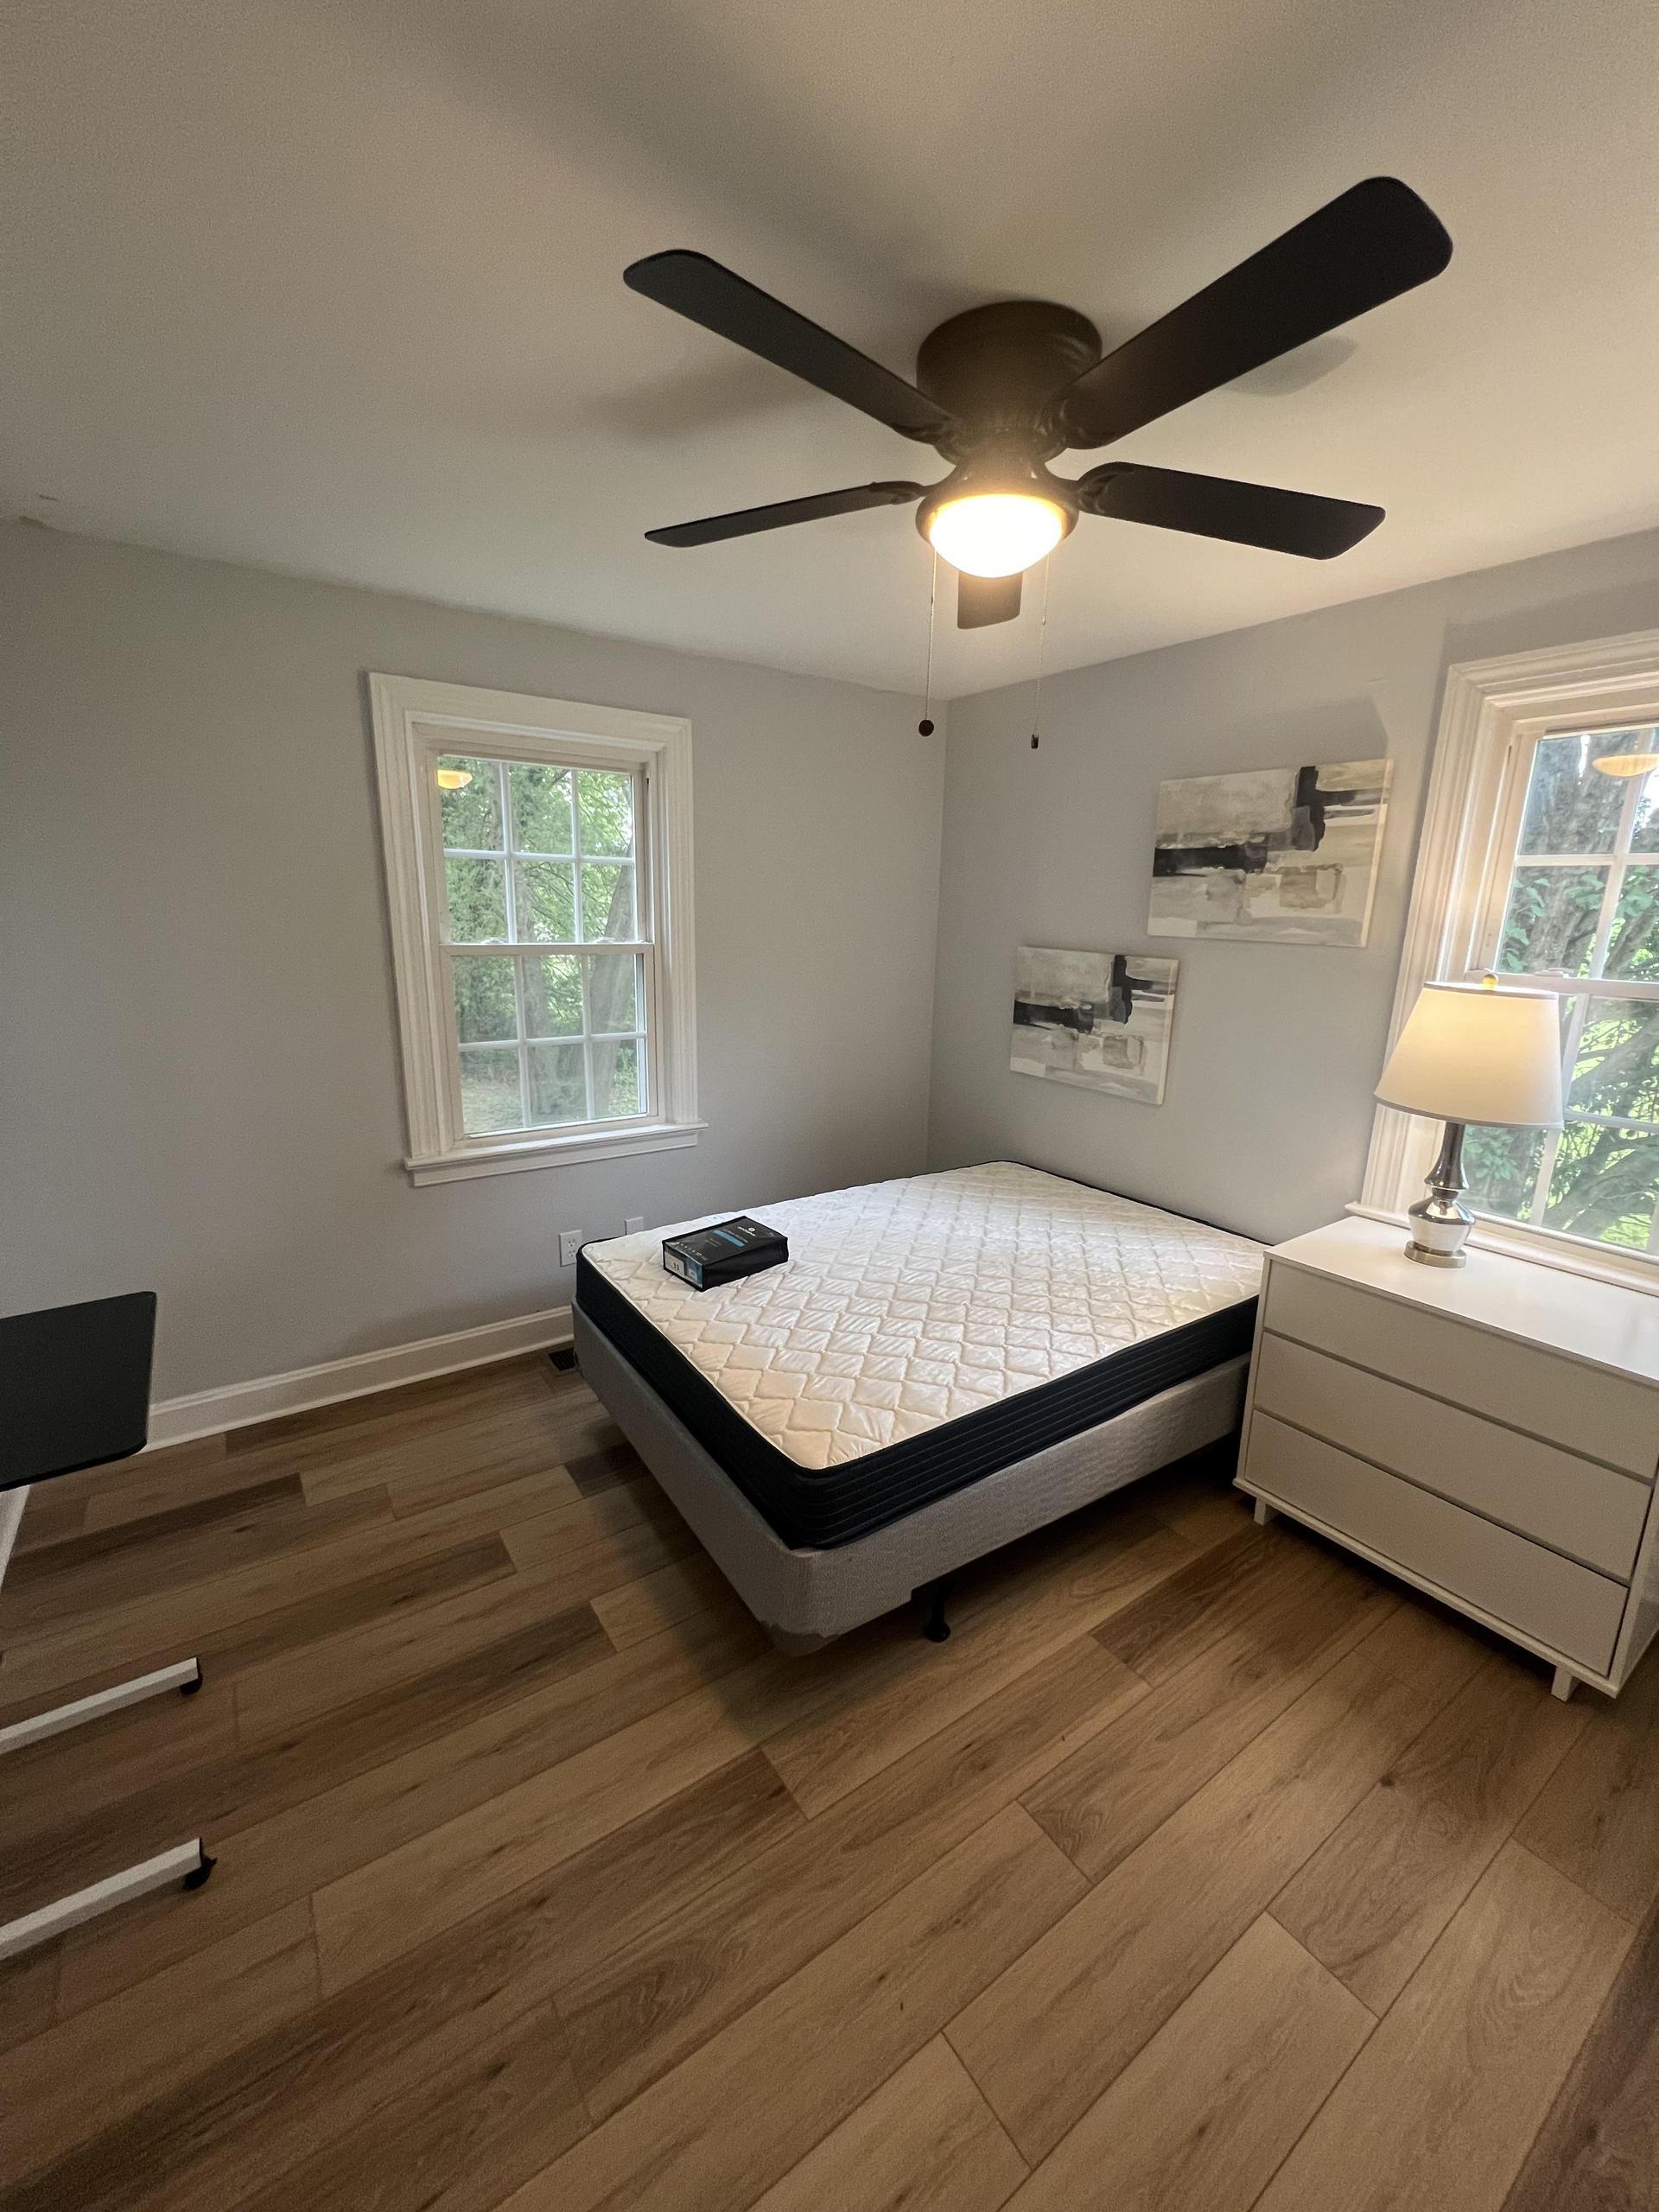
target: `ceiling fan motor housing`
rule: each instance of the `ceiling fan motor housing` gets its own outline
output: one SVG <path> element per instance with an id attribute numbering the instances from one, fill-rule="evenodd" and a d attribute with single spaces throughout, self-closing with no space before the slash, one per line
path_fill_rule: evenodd
<path id="1" fill-rule="evenodd" d="M 938 326 L 924 340 L 918 353 L 916 382 L 920 390 L 959 419 L 963 431 L 937 442 L 948 458 L 961 459 L 985 445 L 1014 443 L 1033 459 L 1046 459 L 1062 449 L 1064 441 L 1050 423 L 1052 402 L 1073 380 L 1101 358 L 1102 344 L 1095 324 L 1076 310 L 1049 302 L 1012 300 L 973 308 Z"/>

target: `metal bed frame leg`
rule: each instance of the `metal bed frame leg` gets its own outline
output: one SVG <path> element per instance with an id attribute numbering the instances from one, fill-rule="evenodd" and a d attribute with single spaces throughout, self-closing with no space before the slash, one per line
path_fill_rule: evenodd
<path id="1" fill-rule="evenodd" d="M 34 1912 L 0 1925 L 0 1960 L 10 1958 L 134 1898 L 178 1881 L 186 1891 L 200 1888 L 217 1864 L 197 1837 L 80 1890 Z M 188 1698 L 200 1690 L 202 1674 L 199 1660 L 193 1656 L 0 1730 L 0 1755 L 16 1751 L 172 1689 Z"/>
<path id="2" fill-rule="evenodd" d="M 923 1635 L 929 1640 L 937 1643 L 949 1639 L 951 1630 L 945 1616 L 945 1606 L 950 1590 L 950 1579 L 947 1575 L 921 1586 L 916 1594 L 924 1603 L 924 1614 L 921 1627 Z"/>

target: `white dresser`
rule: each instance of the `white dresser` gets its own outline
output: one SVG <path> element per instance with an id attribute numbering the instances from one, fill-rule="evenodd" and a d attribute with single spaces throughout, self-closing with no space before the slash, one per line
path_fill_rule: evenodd
<path id="1" fill-rule="evenodd" d="M 1237 1484 L 1256 1498 L 1259 1520 L 1281 1510 L 1554 1662 L 1558 1696 L 1582 1681 L 1616 1694 L 1659 1627 L 1659 1516 L 1651 1511 L 1659 1455 L 1659 1297 L 1475 1249 L 1463 1271 L 1429 1268 L 1405 1257 L 1403 1230 L 1356 1217 L 1293 1240 L 1268 1253 Z"/>

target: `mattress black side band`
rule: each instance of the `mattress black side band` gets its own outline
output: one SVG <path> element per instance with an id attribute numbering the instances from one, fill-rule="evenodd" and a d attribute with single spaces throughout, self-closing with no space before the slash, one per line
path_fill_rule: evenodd
<path id="1" fill-rule="evenodd" d="M 1124 1412 L 1180 1382 L 1250 1351 L 1257 1300 L 1250 1297 L 1013 1396 L 837 1467 L 804 1469 L 760 1434 L 584 1255 L 578 1255 L 576 1305 L 656 1392 L 785 1543 L 795 1548 L 833 1548 L 868 1534 L 988 1476 Z"/>

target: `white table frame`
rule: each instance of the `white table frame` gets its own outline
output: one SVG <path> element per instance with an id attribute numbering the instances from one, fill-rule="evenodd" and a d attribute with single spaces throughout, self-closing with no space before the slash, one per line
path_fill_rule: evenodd
<path id="1" fill-rule="evenodd" d="M 197 1837 L 107 1877 L 35 1911 L 0 1924 L 0 1961 L 13 1957 L 134 1898 L 176 1882 L 187 1891 L 201 1887 L 216 1863 Z M 188 1696 L 199 1690 L 203 1678 L 199 1660 L 193 1656 L 0 1729 L 0 1757 L 170 1690 Z M 0 1586 L 16 1543 L 30 1488 L 26 1484 L 0 1493 Z"/>

